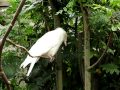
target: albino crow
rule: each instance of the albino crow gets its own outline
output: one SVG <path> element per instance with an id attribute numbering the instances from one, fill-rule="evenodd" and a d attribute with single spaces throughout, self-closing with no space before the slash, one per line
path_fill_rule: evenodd
<path id="1" fill-rule="evenodd" d="M 32 57 L 28 55 L 27 56 L 27 57 L 24 61 L 20 66 L 20 68 L 25 68 L 29 63 L 30 65 L 29 69 L 27 75 L 28 76 L 29 76 L 35 64 L 40 58 L 40 57 L 49 58 L 50 58 L 50 62 L 52 62 L 54 60 L 54 56 L 57 52 L 62 43 L 64 42 L 65 46 L 67 45 L 67 34 L 65 30 L 59 27 L 58 28 L 54 29 L 56 30 L 50 31 L 45 34 L 39 39 L 37 41 L 31 48 L 29 51 L 29 53 L 34 57 Z"/>

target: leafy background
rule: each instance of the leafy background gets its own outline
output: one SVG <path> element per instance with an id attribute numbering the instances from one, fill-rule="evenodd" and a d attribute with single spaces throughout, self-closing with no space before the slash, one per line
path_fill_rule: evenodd
<path id="1" fill-rule="evenodd" d="M 120 32 L 119 34 L 120 26 L 120 0 L 91 0 L 84 2 L 84 5 L 88 6 L 90 10 L 89 15 L 90 13 L 89 22 L 90 22 L 91 36 L 90 41 L 91 39 L 91 65 L 100 57 L 104 50 L 107 46 L 108 35 L 112 32 L 112 38 L 110 44 L 106 53 L 103 59 L 96 67 L 91 70 L 94 90 L 119 90 L 120 88 L 120 52 Z M 83 61 L 83 47 L 81 47 L 81 53 L 77 52 L 77 41 L 80 39 L 76 35 L 76 28 L 75 24 L 77 19 L 77 33 L 83 33 L 83 29 L 82 14 L 79 5 L 79 1 L 75 0 L 55 0 L 54 4 L 55 3 L 57 7 L 57 11 L 56 15 L 60 15 L 62 21 L 62 27 L 67 31 L 68 35 L 68 46 L 63 48 L 62 52 L 63 66 L 63 90 L 83 90 L 83 76 L 79 73 L 83 72 L 78 67 L 83 63 L 79 61 L 79 56 Z M 25 58 L 27 53 L 13 46 L 6 42 L 2 56 L 3 61 L 3 65 L 5 72 L 11 81 L 12 83 L 12 87 L 16 90 L 56 90 L 56 81 L 55 62 L 49 64 L 48 60 L 42 58 L 35 66 L 33 71 L 29 78 L 24 77 L 27 70 L 23 70 L 19 69 L 20 64 Z M 52 12 L 47 0 L 41 1 L 37 0 L 33 1 L 31 0 L 27 0 L 26 4 L 25 4 L 21 13 L 12 31 L 9 36 L 9 38 L 28 49 L 34 44 L 37 39 L 41 37 L 44 33 L 48 31 L 47 26 L 48 24 L 52 31 L 54 25 L 53 20 Z M 20 0 L 8 0 L 10 4 L 9 8 L 3 10 L 3 12 L 0 17 L 0 24 L 5 20 L 5 25 L 0 27 L 0 37 L 2 37 L 7 29 L 9 24 L 13 17 Z M 5 90 L 5 84 L 0 80 L 0 89 Z M 79 37 L 83 39 L 83 36 Z"/>

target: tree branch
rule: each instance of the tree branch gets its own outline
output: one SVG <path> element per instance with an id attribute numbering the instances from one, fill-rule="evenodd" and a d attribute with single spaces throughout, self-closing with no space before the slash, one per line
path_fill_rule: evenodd
<path id="1" fill-rule="evenodd" d="M 89 70 L 95 67 L 102 59 L 106 53 L 107 50 L 112 37 L 112 33 L 110 33 L 108 40 L 106 49 L 105 49 L 99 59 L 93 64 L 89 67 L 88 66 L 88 70 Z"/>
<path id="2" fill-rule="evenodd" d="M 37 57 L 41 57 L 39 56 L 32 56 L 27 49 L 23 46 L 17 44 L 11 40 L 7 38 L 6 41 L 15 46 L 18 48 L 22 49 L 26 52 L 27 52 L 29 56 L 33 58 Z"/>
<path id="3" fill-rule="evenodd" d="M 11 40 L 7 38 L 6 41 L 15 46 L 18 48 L 20 48 L 27 52 L 29 56 L 34 57 L 38 57 L 36 56 L 32 56 L 27 49 L 23 46 L 19 45 L 15 43 Z"/>
<path id="4" fill-rule="evenodd" d="M 4 72 L 2 65 L 2 59 L 1 58 L 3 47 L 5 43 L 6 39 L 13 27 L 19 14 L 22 9 L 23 5 L 24 5 L 26 0 L 22 0 L 19 6 L 18 7 L 14 17 L 10 24 L 10 25 L 4 36 L 0 41 L 0 75 L 4 81 L 8 90 L 12 90 L 11 89 L 10 83 L 5 73 Z"/>

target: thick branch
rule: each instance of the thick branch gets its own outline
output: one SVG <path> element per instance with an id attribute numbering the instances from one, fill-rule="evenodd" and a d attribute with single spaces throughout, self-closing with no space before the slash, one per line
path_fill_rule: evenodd
<path id="1" fill-rule="evenodd" d="M 24 4 L 26 0 L 22 0 L 18 8 L 17 9 L 17 10 L 13 19 L 10 24 L 10 25 L 3 38 L 3 39 L 0 40 L 0 75 L 4 81 L 6 85 L 8 90 L 11 90 L 10 84 L 8 79 L 4 72 L 3 68 L 2 67 L 2 59 L 1 58 L 3 47 L 5 43 L 6 39 L 13 27 L 20 12 L 21 11 Z"/>
<path id="2" fill-rule="evenodd" d="M 2 78 L 7 87 L 8 90 L 11 90 L 10 82 L 7 78 L 6 73 L 5 75 L 4 71 L 0 71 L 0 75 Z"/>
<path id="3" fill-rule="evenodd" d="M 112 33 L 110 33 L 108 40 L 106 49 L 105 49 L 100 57 L 94 64 L 89 67 L 88 66 L 88 70 L 89 70 L 95 67 L 102 59 L 106 53 L 107 50 L 112 37 Z"/>

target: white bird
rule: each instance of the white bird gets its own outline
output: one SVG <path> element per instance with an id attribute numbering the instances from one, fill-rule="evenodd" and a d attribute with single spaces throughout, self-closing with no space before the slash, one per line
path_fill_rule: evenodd
<path id="1" fill-rule="evenodd" d="M 67 45 L 67 34 L 65 30 L 59 27 L 58 28 L 54 29 L 56 30 L 50 31 L 45 34 L 39 39 L 37 41 L 31 48 L 29 51 L 29 52 L 33 57 L 32 57 L 28 55 L 27 56 L 23 63 L 20 65 L 20 68 L 24 68 L 28 65 L 30 64 L 29 71 L 28 69 L 27 76 L 29 76 L 35 64 L 40 58 L 40 57 L 49 58 L 50 58 L 50 62 L 52 62 L 54 60 L 54 56 L 57 52 L 62 43 L 64 42 L 65 46 Z M 38 57 L 34 57 L 35 56 L 40 56 Z"/>

